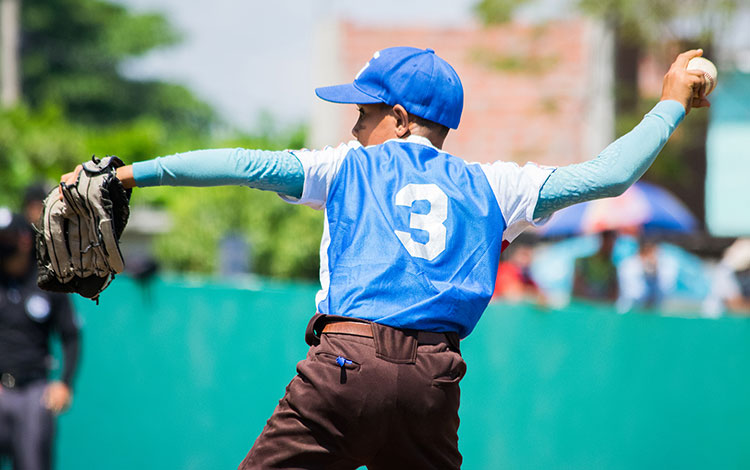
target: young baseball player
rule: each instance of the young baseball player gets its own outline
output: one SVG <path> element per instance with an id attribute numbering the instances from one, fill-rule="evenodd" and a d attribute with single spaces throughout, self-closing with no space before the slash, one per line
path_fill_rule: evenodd
<path id="1" fill-rule="evenodd" d="M 126 186 L 184 185 L 201 186 L 234 184 L 278 192 L 288 202 L 325 210 L 320 269 L 321 288 L 305 338 L 311 347 L 268 423 L 243 462 L 241 468 L 398 468 L 458 469 L 462 461 L 457 442 L 459 385 L 466 368 L 460 354 L 459 341 L 472 331 L 492 295 L 501 249 L 527 227 L 570 204 L 620 194 L 644 173 L 690 108 L 707 106 L 701 73 L 685 70 L 689 59 L 702 54 L 700 50 L 680 54 L 665 77 L 662 99 L 635 129 L 612 144 L 593 160 L 556 169 L 498 161 L 491 164 L 471 164 L 440 150 L 449 130 L 458 128 L 463 106 L 463 87 L 454 69 L 431 50 L 397 47 L 376 52 L 350 84 L 316 89 L 317 96 L 331 102 L 356 104 L 360 115 L 352 131 L 356 141 L 320 150 L 265 151 L 241 149 L 202 150 L 158 158 L 118 169 L 118 176 Z"/>

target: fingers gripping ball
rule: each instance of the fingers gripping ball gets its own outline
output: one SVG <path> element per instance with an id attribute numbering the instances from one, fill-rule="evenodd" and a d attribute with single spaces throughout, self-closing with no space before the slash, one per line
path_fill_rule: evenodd
<path id="1" fill-rule="evenodd" d="M 73 292 L 96 300 L 101 292 L 107 287 L 116 274 L 124 270 L 124 262 L 119 247 L 119 241 L 129 217 L 129 202 L 131 190 L 125 188 L 116 176 L 116 169 L 124 165 L 118 157 L 110 156 L 103 159 L 92 157 L 91 161 L 85 162 L 74 184 L 62 183 L 50 192 L 44 202 L 44 210 L 37 232 L 37 260 L 39 269 L 38 284 L 42 289 L 59 292 Z"/>
<path id="2" fill-rule="evenodd" d="M 708 59 L 701 57 L 695 57 L 688 62 L 687 66 L 687 70 L 699 70 L 704 72 L 706 82 L 704 90 L 705 96 L 709 95 L 715 88 L 717 83 L 718 73 L 716 66 Z"/>

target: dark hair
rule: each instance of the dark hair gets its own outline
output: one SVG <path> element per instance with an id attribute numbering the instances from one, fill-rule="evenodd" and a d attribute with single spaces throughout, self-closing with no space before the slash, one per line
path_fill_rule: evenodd
<path id="1" fill-rule="evenodd" d="M 19 241 L 22 237 L 31 235 L 30 228 L 21 215 L 11 213 L 7 208 L 0 207 L 0 211 L 3 211 L 0 229 L 0 261 L 7 257 L 16 253 Z"/>
<path id="2" fill-rule="evenodd" d="M 417 116 L 413 114 L 409 113 L 409 119 L 414 122 L 419 126 L 427 129 L 437 134 L 444 139 L 447 135 L 450 129 L 445 126 L 421 117 Z"/>
<path id="3" fill-rule="evenodd" d="M 23 203 L 24 208 L 29 204 L 33 202 L 43 202 L 47 195 L 48 191 L 46 184 L 39 182 L 27 186 L 24 192 Z"/>
<path id="4" fill-rule="evenodd" d="M 450 129 L 445 126 L 435 122 L 421 117 L 411 113 L 407 111 L 408 115 L 410 121 L 413 122 L 419 126 L 437 134 L 440 138 L 444 139 L 447 135 Z M 386 107 L 384 108 L 392 109 L 392 106 L 386 103 L 380 103 L 380 105 Z"/>

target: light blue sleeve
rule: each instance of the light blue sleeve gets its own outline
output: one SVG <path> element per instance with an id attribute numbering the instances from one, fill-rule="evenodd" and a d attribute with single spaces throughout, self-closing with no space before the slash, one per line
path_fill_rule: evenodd
<path id="1" fill-rule="evenodd" d="M 534 218 L 543 218 L 562 208 L 578 203 L 599 198 L 616 196 L 622 193 L 645 173 L 685 115 L 685 109 L 678 101 L 660 101 L 634 129 L 611 144 L 596 158 L 588 161 L 557 168 L 542 186 L 534 213 Z"/>
<path id="2" fill-rule="evenodd" d="M 296 198 L 301 197 L 304 183 L 304 174 L 302 164 L 293 154 L 287 151 L 272 151 L 237 149 L 198 150 L 171 155 L 133 164 L 133 174 L 137 186 L 142 187 L 166 185 L 173 186 L 204 186 L 243 185 L 258 189 L 267 190 Z"/>

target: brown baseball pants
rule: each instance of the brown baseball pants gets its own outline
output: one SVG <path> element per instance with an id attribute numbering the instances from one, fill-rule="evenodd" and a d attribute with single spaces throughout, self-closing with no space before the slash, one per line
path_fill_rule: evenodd
<path id="1" fill-rule="evenodd" d="M 440 334 L 398 329 L 371 323 L 372 337 L 343 334 L 320 333 L 327 322 L 352 319 L 317 314 L 311 319 L 305 338 L 311 346 L 306 358 L 297 364 L 297 374 L 287 387 L 285 394 L 239 469 L 355 469 L 364 465 L 371 469 L 459 469 L 462 459 L 458 449 L 459 382 L 465 374 L 466 366 L 460 354 L 458 336 L 452 333 Z"/>

